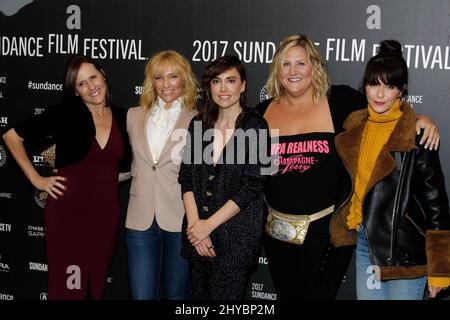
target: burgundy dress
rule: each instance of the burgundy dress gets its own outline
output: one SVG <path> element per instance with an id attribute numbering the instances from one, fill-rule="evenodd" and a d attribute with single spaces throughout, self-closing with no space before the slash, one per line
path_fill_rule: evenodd
<path id="1" fill-rule="evenodd" d="M 110 264 L 115 250 L 120 220 L 119 184 L 118 186 L 119 161 L 124 151 L 123 142 L 118 128 L 113 118 L 110 134 L 104 149 L 101 148 L 96 139 L 94 139 L 91 148 L 83 160 L 75 164 L 58 169 L 58 175 L 66 177 L 68 181 L 62 182 L 68 189 L 56 200 L 49 196 L 47 200 L 45 211 L 45 220 L 48 263 L 48 289 L 49 299 L 100 299 L 103 293 Z"/>

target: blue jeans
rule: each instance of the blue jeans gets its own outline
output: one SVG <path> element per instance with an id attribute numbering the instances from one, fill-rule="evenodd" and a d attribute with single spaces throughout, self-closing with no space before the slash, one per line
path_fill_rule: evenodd
<path id="1" fill-rule="evenodd" d="M 160 283 L 162 279 L 164 297 L 169 300 L 186 300 L 191 299 L 190 270 L 188 260 L 181 256 L 181 232 L 170 232 L 160 229 L 155 218 L 151 227 L 145 231 L 139 231 L 127 229 L 127 246 L 129 281 L 132 299 L 137 300 L 160 300 Z"/>
<path id="2" fill-rule="evenodd" d="M 368 248 L 368 243 L 365 232 L 365 228 L 361 224 L 358 234 L 356 252 L 356 291 L 358 300 L 423 300 L 427 281 L 427 276 L 415 279 L 405 279 L 381 281 L 377 280 L 375 274 L 376 266 L 374 266 L 370 260 Z"/>

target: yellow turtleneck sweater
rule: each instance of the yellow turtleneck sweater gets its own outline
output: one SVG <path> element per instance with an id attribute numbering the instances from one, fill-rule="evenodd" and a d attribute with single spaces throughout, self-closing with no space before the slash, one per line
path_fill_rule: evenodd
<path id="1" fill-rule="evenodd" d="M 347 222 L 349 229 L 356 229 L 358 225 L 362 223 L 362 201 L 366 193 L 366 189 L 377 158 L 382 148 L 386 143 L 391 135 L 402 113 L 400 109 L 401 100 L 397 100 L 386 115 L 382 115 L 375 112 L 368 106 L 369 117 L 366 123 L 361 143 L 357 172 L 355 179 L 355 188 L 351 199 L 350 212 L 347 218 Z M 428 286 L 447 287 L 450 285 L 450 278 L 442 277 L 428 277 Z"/>
<path id="2" fill-rule="evenodd" d="M 362 201 L 366 193 L 366 188 L 368 183 L 376 161 L 381 150 L 388 140 L 402 113 L 400 109 L 400 100 L 397 100 L 393 105 L 387 114 L 382 115 L 375 112 L 368 105 L 369 118 L 365 125 L 359 153 L 357 172 L 355 179 L 354 192 L 351 199 L 350 213 L 347 218 L 347 222 L 349 229 L 356 229 L 358 225 L 362 223 Z"/>

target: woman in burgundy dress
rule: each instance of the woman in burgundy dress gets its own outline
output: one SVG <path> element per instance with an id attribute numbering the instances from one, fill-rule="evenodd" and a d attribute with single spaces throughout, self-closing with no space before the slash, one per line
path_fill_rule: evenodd
<path id="1" fill-rule="evenodd" d="M 124 172 L 129 171 L 131 155 L 126 128 L 126 110 L 109 105 L 109 91 L 106 76 L 102 68 L 90 58 L 83 56 L 74 56 L 66 68 L 64 84 L 64 99 L 61 103 L 49 107 L 43 114 L 31 116 L 5 133 L 3 137 L 10 151 L 29 180 L 37 189 L 45 191 L 49 194 L 45 210 L 45 219 L 48 265 L 48 289 L 49 299 L 101 299 L 104 289 L 108 270 L 114 253 L 120 219 L 120 208 L 118 184 L 119 171 Z M 56 146 L 55 165 L 58 175 L 47 177 L 40 176 L 31 163 L 24 147 L 23 140 L 36 141 L 48 135 L 53 136 Z"/>

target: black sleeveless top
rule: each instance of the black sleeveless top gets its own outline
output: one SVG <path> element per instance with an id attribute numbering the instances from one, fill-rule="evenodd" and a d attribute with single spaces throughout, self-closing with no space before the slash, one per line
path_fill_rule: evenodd
<path id="1" fill-rule="evenodd" d="M 273 161 L 278 167 L 266 180 L 264 194 L 269 205 L 280 212 L 292 214 L 307 215 L 320 211 L 334 204 L 338 187 L 339 177 L 338 170 L 339 160 L 334 143 L 335 132 L 315 132 L 278 137 L 277 143 L 271 142 L 271 153 L 274 157 Z M 329 238 L 329 224 L 332 214 L 310 223 L 306 242 L 311 238 Z"/>
<path id="2" fill-rule="evenodd" d="M 265 190 L 266 199 L 273 208 L 284 213 L 295 214 L 312 214 L 333 205 L 335 200 L 338 178 L 337 170 L 338 156 L 334 144 L 334 133 L 321 132 L 280 136 L 278 143 L 271 142 L 271 154 L 275 157 L 273 161 L 278 167 L 266 181 Z"/>

